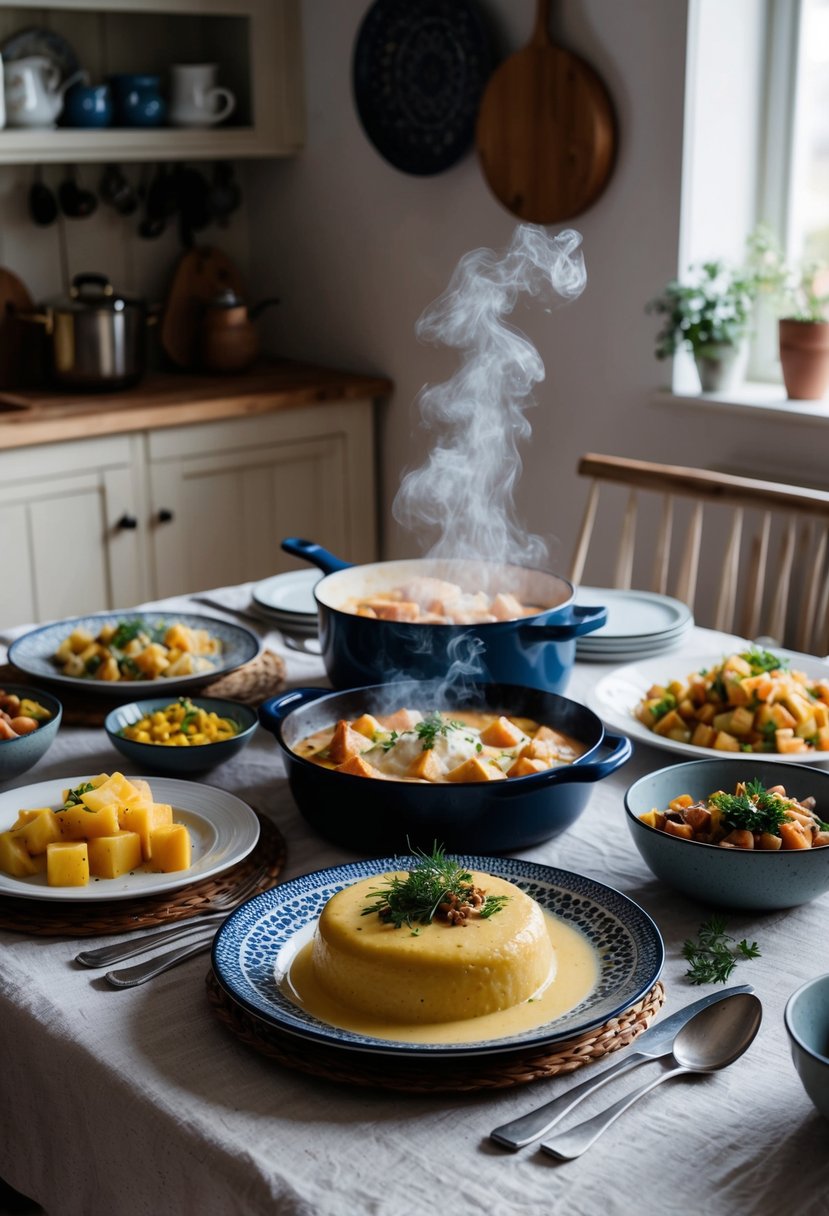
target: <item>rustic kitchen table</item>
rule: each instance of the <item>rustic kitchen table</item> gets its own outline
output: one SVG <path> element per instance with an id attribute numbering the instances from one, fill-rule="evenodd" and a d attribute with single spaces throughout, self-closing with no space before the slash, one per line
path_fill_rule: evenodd
<path id="1" fill-rule="evenodd" d="M 633 1107 L 584 1157 L 560 1164 L 533 1146 L 512 1154 L 489 1141 L 488 1131 L 573 1085 L 569 1076 L 497 1090 L 422 1096 L 361 1088 L 302 1074 L 255 1053 L 219 1021 L 206 996 L 207 955 L 198 956 L 137 989 L 114 991 L 95 973 L 73 963 L 79 941 L 0 931 L 0 1176 L 42 1204 L 50 1216 L 224 1216 L 414 1214 L 455 1210 L 578 1216 L 655 1213 L 815 1216 L 829 1211 L 828 1129 L 808 1101 L 792 1066 L 783 1025 L 784 1001 L 804 980 L 829 969 L 825 932 L 829 896 L 792 911 L 726 916 L 729 933 L 758 941 L 762 957 L 739 964 L 732 981 L 753 984 L 765 1011 L 759 1035 L 744 1058 L 714 1077 L 674 1080 Z M 524 853 L 528 859 L 579 872 L 618 888 L 642 905 L 658 923 L 666 943 L 664 1016 L 715 987 L 690 987 L 680 949 L 709 913 L 707 908 L 674 894 L 651 876 L 628 837 L 622 810 L 623 789 L 642 773 L 670 762 L 670 755 L 642 745 L 626 767 L 594 788 L 587 810 L 569 833 Z M 314 836 L 293 805 L 273 738 L 261 731 L 247 751 L 207 776 L 210 782 L 238 794 L 279 826 L 289 845 L 284 878 L 356 858 Z M 117 759 L 101 730 L 66 727 L 44 759 L 14 785 L 115 768 Z M 285 647 L 281 637 L 262 628 L 268 644 L 285 655 L 289 684 L 326 683 L 320 660 Z M 683 654 L 721 651 L 723 636 L 695 629 L 665 659 L 666 674 L 683 671 Z M 585 1117 L 641 1082 L 661 1066 L 652 1062 L 584 1103 L 572 1120 Z M 567 694 L 583 700 L 609 666 L 578 662 Z M 249 602 L 246 587 L 213 593 L 231 606 Z M 186 601 L 166 601 L 174 606 L 206 610 Z M 87 948 L 113 939 L 86 938 Z"/>

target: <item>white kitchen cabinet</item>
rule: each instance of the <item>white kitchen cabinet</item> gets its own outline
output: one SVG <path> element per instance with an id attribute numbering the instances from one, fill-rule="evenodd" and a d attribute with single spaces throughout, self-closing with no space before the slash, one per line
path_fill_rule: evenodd
<path id="1" fill-rule="evenodd" d="M 375 560 L 377 543 L 372 400 L 354 399 L 223 420 L 177 426 L 94 439 L 80 439 L 0 451 L 0 628 L 24 621 L 40 621 L 126 607 L 151 599 L 261 578 L 301 565 L 280 550 L 285 535 L 305 535 L 355 563 Z"/>
<path id="2" fill-rule="evenodd" d="M 18 31 L 35 26 L 44 27 L 66 40 L 95 84 L 116 73 L 149 73 L 161 76 L 162 92 L 167 90 L 170 67 L 176 63 L 217 62 L 220 83 L 235 92 L 237 108 L 227 121 L 210 129 L 161 128 L 137 129 L 114 127 L 99 129 L 58 128 L 40 130 L 0 129 L 0 163 L 57 163 L 216 160 L 293 155 L 304 144 L 304 110 L 299 0 L 46 0 L 18 0 L 13 4 L 0 4 L 0 43 Z"/>
<path id="3" fill-rule="evenodd" d="M 0 453 L 0 625 L 75 615 L 136 603 L 146 584 L 146 562 L 139 524 L 143 508 L 137 444 L 131 437 L 111 437 Z"/>
<path id="4" fill-rule="evenodd" d="M 150 546 L 154 594 L 159 597 L 266 577 L 299 565 L 279 548 L 284 536 L 305 536 L 358 563 L 376 558 L 376 534 L 371 401 L 345 403 L 334 402 L 304 410 L 287 410 L 252 418 L 161 430 L 148 436 L 148 482 L 151 507 Z"/>

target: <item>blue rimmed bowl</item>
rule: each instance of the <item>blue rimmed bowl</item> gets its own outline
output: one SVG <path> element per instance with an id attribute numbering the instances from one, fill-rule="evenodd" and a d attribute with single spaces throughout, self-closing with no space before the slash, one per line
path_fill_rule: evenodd
<path id="1" fill-rule="evenodd" d="M 695 800 L 705 799 L 717 790 L 733 791 L 737 782 L 759 778 L 767 788 L 780 783 L 793 798 L 816 797 L 818 814 L 829 821 L 829 770 L 763 759 L 746 755 L 743 763 L 734 755 L 726 759 L 697 760 L 669 766 L 647 774 L 631 785 L 625 795 L 626 820 L 632 839 L 650 870 L 667 885 L 700 902 L 715 907 L 763 911 L 792 907 L 811 901 L 829 890 L 829 846 L 798 850 L 773 851 L 729 848 L 683 839 L 642 823 L 640 816 L 655 808 L 664 810 L 674 798 L 687 793 Z"/>
<path id="2" fill-rule="evenodd" d="M 107 715 L 104 725 L 109 740 L 120 753 L 135 764 L 139 772 L 150 772 L 184 777 L 208 771 L 238 755 L 249 743 L 257 728 L 257 711 L 241 703 L 225 699 L 193 696 L 188 698 L 195 707 L 235 720 L 240 726 L 239 732 L 231 738 L 214 742 L 189 746 L 166 746 L 162 744 L 141 742 L 124 737 L 120 732 L 153 712 L 164 709 L 172 703 L 169 697 L 132 702 L 114 709 Z"/>
<path id="3" fill-rule="evenodd" d="M 606 734 L 600 719 L 580 703 L 537 689 L 486 683 L 443 690 L 438 698 L 433 683 L 406 681 L 333 693 L 318 687 L 293 690 L 264 702 L 259 711 L 261 724 L 274 735 L 282 751 L 292 793 L 302 815 L 318 834 L 352 851 L 374 855 L 396 849 L 408 851 L 410 846 L 430 850 L 436 841 L 449 849 L 474 848 L 494 853 L 509 852 L 550 839 L 569 828 L 586 808 L 594 785 L 628 761 L 633 749 L 627 737 Z M 500 781 L 435 783 L 373 779 L 330 770 L 297 754 L 294 748 L 307 735 L 363 713 L 382 715 L 404 707 L 423 711 L 463 709 L 529 718 L 567 734 L 586 747 L 575 763 L 527 776 Z"/>
<path id="4" fill-rule="evenodd" d="M 62 705 L 55 697 L 39 689 L 16 684 L 2 683 L 1 691 L 39 702 L 51 715 L 50 719 L 28 735 L 22 735 L 16 738 L 0 740 L 0 782 L 9 781 L 32 768 L 45 755 L 57 736 L 62 716 Z"/>

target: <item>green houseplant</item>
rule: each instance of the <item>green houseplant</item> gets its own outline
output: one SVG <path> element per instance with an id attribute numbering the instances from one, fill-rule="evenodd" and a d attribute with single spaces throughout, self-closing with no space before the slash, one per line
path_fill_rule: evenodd
<path id="1" fill-rule="evenodd" d="M 754 276 L 743 268 L 730 267 L 720 259 L 691 266 L 687 281 L 671 280 L 660 295 L 647 304 L 646 311 L 662 318 L 662 324 L 656 338 L 656 356 L 660 359 L 669 358 L 682 349 L 688 349 L 694 357 L 703 391 L 715 391 L 728 388 L 736 374 L 737 360 L 751 326 L 755 284 Z"/>
<path id="2" fill-rule="evenodd" d="M 788 262 L 780 245 L 772 231 L 761 224 L 750 236 L 748 242 L 749 255 L 748 264 L 759 292 L 767 294 L 778 318 L 778 334 L 781 369 L 788 398 L 812 400 L 823 398 L 829 385 L 829 268 L 814 259 L 794 264 Z"/>

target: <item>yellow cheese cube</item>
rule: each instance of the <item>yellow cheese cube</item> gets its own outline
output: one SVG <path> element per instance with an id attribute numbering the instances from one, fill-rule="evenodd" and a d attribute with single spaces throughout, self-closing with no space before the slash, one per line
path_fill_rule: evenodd
<path id="1" fill-rule="evenodd" d="M 27 851 L 25 841 L 14 835 L 12 831 L 0 832 L 0 871 L 15 877 L 24 877 L 32 875 L 38 872 L 38 864 Z"/>
<path id="2" fill-rule="evenodd" d="M 89 873 L 96 877 L 112 879 L 136 869 L 142 862 L 141 840 L 136 832 L 121 832 L 116 835 L 95 838 L 88 841 Z"/>
<path id="3" fill-rule="evenodd" d="M 96 811 L 88 810 L 83 804 L 58 811 L 56 815 L 63 840 L 85 840 L 92 837 L 115 835 L 119 830 L 119 821 L 117 804 L 112 803 Z"/>
<path id="4" fill-rule="evenodd" d="M 50 886 L 80 886 L 87 885 L 89 880 L 89 867 L 87 843 L 79 840 L 71 842 L 52 843 L 47 848 L 47 881 Z"/>
<path id="5" fill-rule="evenodd" d="M 52 808 L 39 808 L 37 809 L 20 811 L 17 821 L 11 830 L 15 836 L 24 841 L 27 851 L 33 855 L 45 853 L 48 844 L 61 840 L 60 822 Z"/>
<path id="6" fill-rule="evenodd" d="M 152 870 L 165 873 L 187 869 L 191 863 L 191 839 L 184 824 L 165 824 L 153 829 L 151 833 Z"/>

